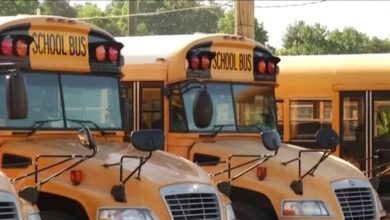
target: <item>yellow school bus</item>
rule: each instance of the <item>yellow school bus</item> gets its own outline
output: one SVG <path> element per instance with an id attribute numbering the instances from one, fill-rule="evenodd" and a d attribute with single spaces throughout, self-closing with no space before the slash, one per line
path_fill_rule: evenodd
<path id="1" fill-rule="evenodd" d="M 161 130 L 130 132 L 127 121 L 128 104 L 120 98 L 120 74 L 122 44 L 118 42 L 107 32 L 89 24 L 65 17 L 51 16 L 16 16 L 0 18 L 0 62 L 10 62 L 13 66 L 7 74 L 0 74 L 0 89 L 4 91 L 0 93 L 0 159 L 2 170 L 10 179 L 21 197 L 37 205 L 42 219 L 145 219 L 233 219 L 231 208 L 228 200 L 223 198 L 205 171 L 191 162 L 172 154 L 159 150 L 164 145 L 164 137 Z"/>
<path id="2" fill-rule="evenodd" d="M 191 34 L 187 35 L 146 36 L 138 37 L 115 37 L 123 46 L 124 64 L 122 68 L 122 95 L 127 96 L 132 106 L 130 110 L 132 129 L 158 128 L 164 130 L 166 139 L 165 150 L 189 159 L 200 165 L 212 176 L 220 191 L 229 196 L 237 219 L 380 219 L 383 212 L 377 194 L 364 174 L 351 164 L 332 155 L 339 137 L 331 129 L 322 129 L 318 136 L 321 149 L 313 150 L 288 144 L 282 144 L 277 133 L 276 103 L 274 93 L 277 82 L 278 64 L 283 62 L 262 45 L 252 40 L 233 35 L 219 34 Z"/>
<path id="3" fill-rule="evenodd" d="M 302 145 L 309 147 L 316 147 L 314 136 L 320 127 L 332 127 L 340 136 L 340 143 L 335 154 L 349 161 L 365 172 L 368 177 L 380 179 L 378 190 L 386 210 L 390 211 L 390 174 L 389 169 L 390 155 L 390 123 L 390 62 L 389 64 L 390 54 L 362 54 L 358 55 L 286 56 L 280 66 L 279 86 L 276 90 L 276 94 L 278 106 L 278 126 L 285 142 Z"/>

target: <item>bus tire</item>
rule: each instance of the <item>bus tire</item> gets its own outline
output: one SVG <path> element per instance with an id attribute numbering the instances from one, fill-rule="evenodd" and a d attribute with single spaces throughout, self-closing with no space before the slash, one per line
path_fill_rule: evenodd
<path id="1" fill-rule="evenodd" d="M 41 220 L 74 220 L 79 219 L 71 214 L 67 213 L 66 213 L 59 211 L 40 211 L 40 214 Z"/>
<path id="2" fill-rule="evenodd" d="M 256 208 L 246 203 L 238 202 L 233 202 L 232 205 L 235 215 L 236 219 L 241 220 L 260 220 L 258 219 L 265 220 L 275 220 L 265 211 L 260 209 L 256 209 Z"/>

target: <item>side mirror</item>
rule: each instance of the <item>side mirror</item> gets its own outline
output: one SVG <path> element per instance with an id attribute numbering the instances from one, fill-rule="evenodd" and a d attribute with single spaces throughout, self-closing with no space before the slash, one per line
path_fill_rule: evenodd
<path id="1" fill-rule="evenodd" d="M 8 111 L 8 118 L 11 119 L 22 119 L 27 118 L 28 112 L 28 107 L 27 96 L 26 85 L 24 77 L 18 73 L 15 75 L 7 75 L 6 78 L 6 92 Z"/>
<path id="2" fill-rule="evenodd" d="M 269 130 L 271 131 L 263 131 L 261 134 L 262 141 L 267 150 L 273 151 L 277 151 L 279 148 L 281 144 L 281 139 L 279 133 L 273 130 Z"/>
<path id="3" fill-rule="evenodd" d="M 164 135 L 162 130 L 158 129 L 149 129 L 145 130 L 133 131 L 130 136 L 131 141 L 135 148 L 136 148 L 141 151 L 144 151 L 151 152 L 159 149 L 163 149 L 164 145 Z"/>
<path id="4" fill-rule="evenodd" d="M 122 117 L 123 129 L 125 133 L 125 135 L 123 139 L 123 141 L 127 142 L 131 142 L 130 141 L 129 135 L 131 131 L 131 125 L 130 106 L 127 97 L 121 97 L 121 101 L 122 107 L 121 111 L 122 113 Z"/>
<path id="5" fill-rule="evenodd" d="M 205 128 L 209 126 L 212 120 L 213 112 L 213 105 L 212 100 L 210 94 L 206 91 L 202 89 L 198 91 L 195 95 L 194 101 L 193 104 L 193 117 L 195 125 L 199 128 Z"/>
<path id="6" fill-rule="evenodd" d="M 316 134 L 316 140 L 320 147 L 327 149 L 333 149 L 338 145 L 340 141 L 339 137 L 336 132 L 332 129 L 327 127 L 323 127 L 318 130 Z"/>
<path id="7" fill-rule="evenodd" d="M 96 152 L 96 144 L 92 135 L 90 131 L 86 126 L 78 131 L 78 139 L 81 145 L 86 148 L 91 150 L 95 150 Z"/>

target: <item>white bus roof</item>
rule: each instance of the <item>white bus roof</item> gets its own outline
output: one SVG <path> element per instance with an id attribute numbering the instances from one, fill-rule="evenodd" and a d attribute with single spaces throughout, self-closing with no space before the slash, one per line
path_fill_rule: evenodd
<path id="1" fill-rule="evenodd" d="M 120 51 L 124 57 L 124 62 L 129 64 L 130 63 L 154 63 L 157 59 L 161 59 L 168 60 L 171 55 L 175 52 L 192 43 L 193 44 L 196 42 L 202 42 L 210 40 L 214 37 L 221 38 L 228 36 L 240 38 L 243 38 L 235 35 L 221 34 L 215 34 L 195 33 L 197 34 L 175 35 L 159 35 L 145 36 L 123 37 L 115 37 L 116 40 L 124 44 L 124 48 Z M 246 39 L 247 42 L 252 40 Z"/>

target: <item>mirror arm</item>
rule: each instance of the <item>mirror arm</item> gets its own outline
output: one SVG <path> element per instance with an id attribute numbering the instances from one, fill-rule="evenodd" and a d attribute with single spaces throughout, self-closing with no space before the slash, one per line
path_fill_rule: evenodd
<path id="1" fill-rule="evenodd" d="M 276 150 L 275 153 L 272 155 L 230 155 L 227 162 L 228 164 L 228 168 L 215 173 L 211 174 L 211 177 L 214 177 L 223 174 L 227 172 L 229 180 L 231 179 L 231 171 L 235 170 L 236 169 L 247 165 L 256 162 L 256 166 L 257 166 L 267 161 L 269 158 L 274 157 L 275 154 L 276 156 Z M 231 160 L 235 157 L 255 157 L 254 159 L 250 160 L 238 165 L 231 167 Z M 258 160 L 260 162 L 257 162 Z M 236 179 L 235 177 L 234 179 Z"/>
<path id="2" fill-rule="evenodd" d="M 111 193 L 115 200 L 115 201 L 120 202 L 126 202 L 125 183 L 136 173 L 138 174 L 137 179 L 139 179 L 141 171 L 142 166 L 151 158 L 152 154 L 152 152 L 148 152 L 150 153 L 145 157 L 137 156 L 122 156 L 120 162 L 118 163 L 108 164 L 102 165 L 106 167 L 117 165 L 121 166 L 120 167 L 120 184 L 118 185 L 114 185 L 111 190 Z M 139 159 L 140 161 L 138 166 L 124 179 L 123 178 L 123 160 L 126 159 Z"/>

